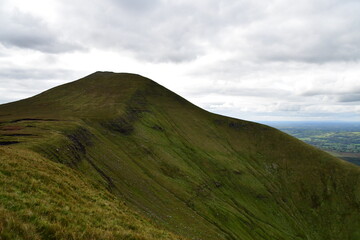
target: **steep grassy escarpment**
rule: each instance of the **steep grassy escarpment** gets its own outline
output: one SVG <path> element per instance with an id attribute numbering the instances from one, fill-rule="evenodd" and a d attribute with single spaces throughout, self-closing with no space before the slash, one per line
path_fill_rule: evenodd
<path id="1" fill-rule="evenodd" d="M 132 211 L 123 203 L 107 192 L 102 186 L 91 184 L 88 179 L 63 165 L 52 162 L 30 151 L 0 147 L 0 239 L 6 240 L 21 239 L 35 240 L 40 239 L 107 239 L 181 239 L 174 235 L 158 229 L 147 220 Z"/>
<path id="2" fill-rule="evenodd" d="M 102 73 L 98 72 L 75 82 L 55 88 L 29 99 L 0 106 L 0 142 L 6 143 L 13 142 L 10 147 L 30 149 L 54 161 L 71 167 L 97 182 L 130 206 L 169 230 L 183 236 L 193 239 L 241 239 L 245 240 L 272 239 L 297 239 L 326 240 L 350 239 L 355 240 L 360 238 L 360 171 L 358 167 L 340 160 L 267 126 L 208 113 L 150 80 L 137 75 L 127 74 Z"/>

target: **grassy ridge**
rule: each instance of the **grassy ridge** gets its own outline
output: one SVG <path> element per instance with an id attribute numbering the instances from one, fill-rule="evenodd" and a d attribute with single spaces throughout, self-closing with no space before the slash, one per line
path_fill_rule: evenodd
<path id="1" fill-rule="evenodd" d="M 55 88 L 29 99 L 0 106 L 0 143 L 11 143 L 14 148 L 33 150 L 53 161 L 62 163 L 79 171 L 106 188 L 132 208 L 136 209 L 170 231 L 192 239 L 241 239 L 245 240 L 272 239 L 335 239 L 358 239 L 360 226 L 360 169 L 333 157 L 279 131 L 267 126 L 211 114 L 195 106 L 173 93 L 146 78 L 130 74 L 102 73 L 98 72 L 78 81 Z"/>
<path id="2" fill-rule="evenodd" d="M 0 239 L 8 240 L 19 239 L 120 239 L 180 239 L 180 238 L 159 229 L 132 211 L 112 195 L 107 192 L 102 186 L 90 184 L 89 180 L 63 165 L 54 163 L 32 152 L 5 147 L 0 147 Z"/>

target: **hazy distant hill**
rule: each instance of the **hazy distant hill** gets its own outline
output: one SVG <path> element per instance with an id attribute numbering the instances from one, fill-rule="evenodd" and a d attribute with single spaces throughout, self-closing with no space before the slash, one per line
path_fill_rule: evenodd
<path id="1" fill-rule="evenodd" d="M 80 80 L 54 88 L 31 98 L 0 106 L 0 141 L 2 156 L 0 172 L 3 187 L 0 193 L 1 209 L 8 217 L 0 217 L 0 230 L 3 234 L 12 231 L 23 235 L 24 229 L 31 229 L 38 238 L 51 239 L 71 239 L 66 235 L 62 235 L 63 227 L 76 236 L 85 236 L 90 230 L 94 232 L 93 238 L 100 239 L 102 231 L 109 235 L 108 239 L 163 239 L 179 238 L 155 227 L 141 216 L 149 218 L 158 225 L 178 235 L 191 239 L 252 239 L 325 239 L 360 239 L 360 168 L 336 158 L 273 128 L 263 125 L 217 115 L 200 109 L 179 96 L 148 79 L 138 75 L 121 73 L 97 72 Z M 28 201 L 31 195 L 36 197 L 35 201 Z M 24 225 L 14 227 L 13 221 Z"/>

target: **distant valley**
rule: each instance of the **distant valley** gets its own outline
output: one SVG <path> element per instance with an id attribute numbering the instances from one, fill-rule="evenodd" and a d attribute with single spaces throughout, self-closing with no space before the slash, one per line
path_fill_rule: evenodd
<path id="1" fill-rule="evenodd" d="M 264 122 L 267 124 L 283 131 L 307 143 L 317 147 L 332 154 L 333 155 L 358 165 L 360 165 L 360 122 Z"/>

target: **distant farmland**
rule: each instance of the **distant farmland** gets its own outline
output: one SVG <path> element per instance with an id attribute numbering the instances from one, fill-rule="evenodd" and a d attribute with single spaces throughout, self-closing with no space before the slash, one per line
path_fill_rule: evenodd
<path id="1" fill-rule="evenodd" d="M 281 130 L 307 143 L 317 147 L 330 153 L 333 155 L 358 165 L 360 165 L 360 123 L 342 122 L 293 122 L 268 122 L 268 124 Z"/>

